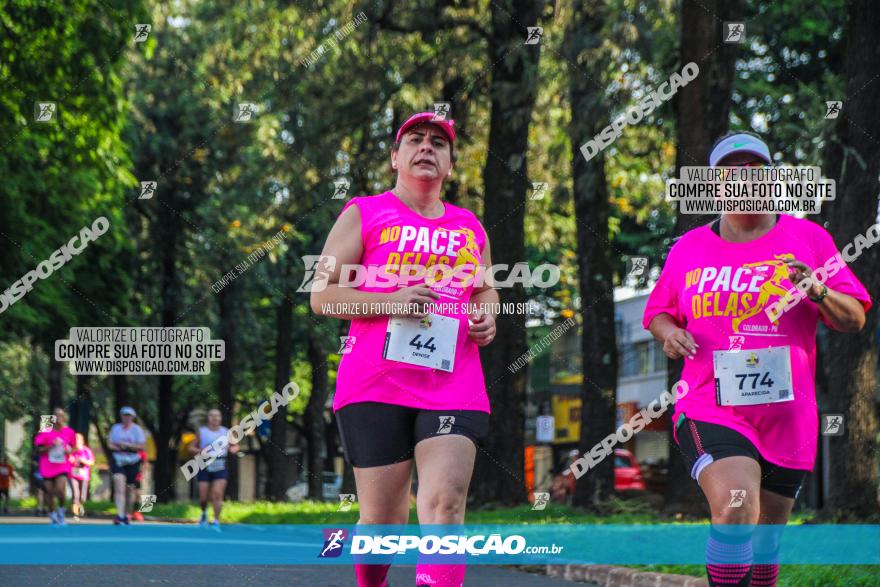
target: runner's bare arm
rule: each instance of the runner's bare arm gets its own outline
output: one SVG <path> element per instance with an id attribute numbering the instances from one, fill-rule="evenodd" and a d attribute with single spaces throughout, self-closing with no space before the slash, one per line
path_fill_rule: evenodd
<path id="1" fill-rule="evenodd" d="M 187 447 L 188 452 L 192 455 L 197 455 L 200 451 L 198 440 L 199 439 L 197 435 L 189 444 Z"/>
<path id="2" fill-rule="evenodd" d="M 363 245 L 361 239 L 361 221 L 360 212 L 357 206 L 350 206 L 337 220 L 329 234 L 321 255 L 335 258 L 335 263 L 327 278 L 326 287 L 311 291 L 310 304 L 313 312 L 318 315 L 326 315 L 345 320 L 360 318 L 389 315 L 387 308 L 392 304 L 414 304 L 425 305 L 440 297 L 424 285 L 411 286 L 392 293 L 372 292 L 359 291 L 353 287 L 340 287 L 341 266 L 359 264 L 363 253 Z M 358 313 L 339 313 L 331 306 L 345 304 L 358 309 Z M 411 313 L 417 316 L 421 313 Z"/>
<path id="3" fill-rule="evenodd" d="M 864 327 L 866 318 L 862 303 L 851 296 L 835 291 L 829 287 L 825 298 L 815 304 L 821 313 L 828 321 L 834 329 L 843 332 L 858 332 Z M 812 269 L 804 263 L 793 258 L 785 261 L 792 271 L 790 275 L 790 281 L 796 285 L 802 280 L 812 276 Z M 822 294 L 823 285 L 814 282 L 807 294 L 811 297 L 817 298 Z"/>
<path id="4" fill-rule="evenodd" d="M 693 359 L 699 346 L 694 340 L 693 336 L 678 324 L 672 316 L 666 313 L 660 313 L 654 317 L 649 325 L 649 330 L 656 339 L 663 343 L 663 351 L 669 358 L 678 359 L 686 356 Z"/>
<path id="5" fill-rule="evenodd" d="M 821 313 L 827 319 L 834 329 L 843 332 L 857 332 L 863 329 L 866 319 L 864 309 L 860 301 L 846 294 L 841 293 L 828 288 L 828 294 L 821 302 L 816 304 Z"/>

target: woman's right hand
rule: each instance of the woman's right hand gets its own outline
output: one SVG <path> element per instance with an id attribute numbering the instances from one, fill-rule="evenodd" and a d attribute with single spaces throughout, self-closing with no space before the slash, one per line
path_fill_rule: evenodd
<path id="1" fill-rule="evenodd" d="M 663 344 L 663 350 L 667 357 L 671 359 L 678 359 L 684 357 L 694 359 L 696 351 L 700 346 L 696 344 L 692 335 L 686 330 L 682 328 L 675 328 L 665 338 Z"/>
<path id="2" fill-rule="evenodd" d="M 424 283 L 400 289 L 394 293 L 388 294 L 388 302 L 399 307 L 402 305 L 407 307 L 402 311 L 396 312 L 392 315 L 401 316 L 407 316 L 421 318 L 427 315 L 429 306 L 441 297 Z"/>

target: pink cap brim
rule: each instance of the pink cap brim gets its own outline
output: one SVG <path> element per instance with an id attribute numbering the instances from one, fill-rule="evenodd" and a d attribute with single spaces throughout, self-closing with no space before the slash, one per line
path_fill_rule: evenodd
<path id="1" fill-rule="evenodd" d="M 450 142 L 454 142 L 456 136 L 454 128 L 454 120 L 441 118 L 437 116 L 432 112 L 423 112 L 415 114 L 406 120 L 401 126 L 397 132 L 395 142 L 399 142 L 404 133 L 413 126 L 420 124 L 429 123 L 438 126 L 447 136 Z"/>

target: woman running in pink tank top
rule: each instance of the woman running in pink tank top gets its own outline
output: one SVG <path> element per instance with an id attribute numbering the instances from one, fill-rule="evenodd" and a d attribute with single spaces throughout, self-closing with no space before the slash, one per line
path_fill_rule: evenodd
<path id="1" fill-rule="evenodd" d="M 312 289 L 311 305 L 314 312 L 352 321 L 349 334 L 343 345 L 333 406 L 346 458 L 354 469 L 360 513 L 359 524 L 407 524 L 412 470 L 415 461 L 419 481 L 417 508 L 420 524 L 462 524 L 478 442 L 488 433 L 489 406 L 478 349 L 490 343 L 495 335 L 495 316 L 485 308 L 499 302 L 498 294 L 484 278 L 482 268 L 491 265 L 489 241 L 482 225 L 473 213 L 440 200 L 441 190 L 454 165 L 454 122 L 427 112 L 413 115 L 399 128 L 391 154 L 391 165 L 398 175 L 394 189 L 378 195 L 354 198 L 344 207 L 328 237 L 322 255 L 333 260 L 325 265 L 328 275 L 325 287 Z M 465 564 L 420 564 L 416 568 L 416 585 L 461 587 L 465 572 Z M 389 564 L 354 564 L 359 587 L 384 587 Z M 345 265 L 359 265 L 365 281 L 352 282 Z"/>

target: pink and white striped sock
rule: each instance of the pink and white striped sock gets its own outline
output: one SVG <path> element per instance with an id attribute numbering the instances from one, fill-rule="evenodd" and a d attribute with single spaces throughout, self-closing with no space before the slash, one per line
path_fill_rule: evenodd
<path id="1" fill-rule="evenodd" d="M 710 586 L 733 587 L 749 587 L 751 575 L 752 552 L 751 533 L 729 528 L 727 532 L 721 532 L 712 525 L 706 549 L 707 569 L 708 580 Z"/>

